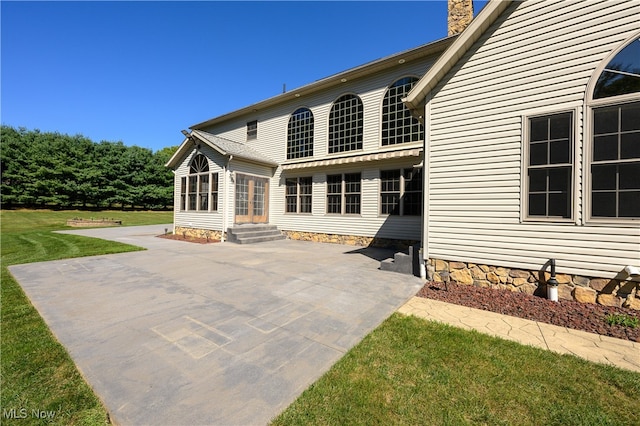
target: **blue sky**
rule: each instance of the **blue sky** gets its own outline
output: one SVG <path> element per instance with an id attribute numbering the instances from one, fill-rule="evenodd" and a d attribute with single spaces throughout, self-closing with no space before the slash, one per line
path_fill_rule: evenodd
<path id="1" fill-rule="evenodd" d="M 290 90 L 333 74 L 446 36 L 447 1 L 377 2 L 352 1 L 314 2 L 215 2 L 122 1 L 106 2 L 81 1 L 63 2 L 1 1 L 1 120 L 4 125 L 71 134 L 81 134 L 95 141 L 119 141 L 156 150 L 182 142 L 181 129 L 279 94 L 285 85 Z M 474 1 L 476 14 L 486 2 Z"/>

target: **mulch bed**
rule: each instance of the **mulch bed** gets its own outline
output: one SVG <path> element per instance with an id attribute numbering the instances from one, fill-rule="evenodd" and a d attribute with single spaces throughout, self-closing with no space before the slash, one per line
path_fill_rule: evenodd
<path id="1" fill-rule="evenodd" d="M 177 234 L 163 234 L 156 237 L 168 239 L 188 242 L 202 244 L 218 243 L 221 240 L 214 239 L 198 238 L 189 236 L 185 236 Z"/>
<path id="2" fill-rule="evenodd" d="M 445 287 L 444 283 L 428 282 L 417 294 L 417 296 L 484 310 L 531 320 L 637 342 L 640 342 L 640 326 L 633 328 L 621 325 L 611 325 L 607 323 L 606 317 L 613 314 L 626 315 L 635 318 L 640 318 L 640 312 L 632 309 L 611 307 L 568 300 L 561 300 L 553 302 L 542 297 L 503 290 L 463 285 L 451 282 Z"/>

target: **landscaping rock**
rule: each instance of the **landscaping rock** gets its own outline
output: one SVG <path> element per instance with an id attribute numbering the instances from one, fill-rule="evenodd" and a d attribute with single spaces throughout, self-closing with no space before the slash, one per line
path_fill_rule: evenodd
<path id="1" fill-rule="evenodd" d="M 576 301 L 583 303 L 596 303 L 596 295 L 597 295 L 596 291 L 590 288 L 578 286 L 574 290 L 574 297 Z"/>
<path id="2" fill-rule="evenodd" d="M 605 306 L 616 307 L 620 307 L 622 304 L 622 299 L 615 295 L 609 294 L 599 294 L 597 298 L 597 303 Z"/>
<path id="3" fill-rule="evenodd" d="M 450 278 L 461 284 L 470 285 L 472 285 L 474 282 L 473 278 L 470 273 L 468 269 L 458 269 L 460 270 L 455 270 L 450 273 Z"/>
<path id="4" fill-rule="evenodd" d="M 531 320 L 542 322 L 617 338 L 640 342 L 640 327 L 633 328 L 620 325 L 611 325 L 607 323 L 606 316 L 615 314 L 626 315 L 636 318 L 640 317 L 640 312 L 626 308 L 583 303 L 572 300 L 561 300 L 553 302 L 541 297 L 519 292 L 524 286 L 517 288 L 509 287 L 517 292 L 484 287 L 461 285 L 451 281 L 446 286 L 442 283 L 428 282 L 416 295 L 428 298 Z M 638 299 L 634 299 L 633 303 L 637 303 Z"/>

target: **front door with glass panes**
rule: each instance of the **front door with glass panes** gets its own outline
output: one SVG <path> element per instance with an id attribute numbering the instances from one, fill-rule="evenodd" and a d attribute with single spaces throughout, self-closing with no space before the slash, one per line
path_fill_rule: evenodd
<path id="1" fill-rule="evenodd" d="M 235 181 L 235 223 L 239 224 L 246 223 L 268 223 L 268 189 L 269 183 L 268 179 L 249 175 L 237 174 Z"/>

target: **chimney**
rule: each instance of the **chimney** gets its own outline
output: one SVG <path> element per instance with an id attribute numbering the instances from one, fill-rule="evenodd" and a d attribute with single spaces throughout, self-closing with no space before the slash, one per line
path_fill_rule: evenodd
<path id="1" fill-rule="evenodd" d="M 473 18 L 473 4 L 472 0 L 448 0 L 448 36 L 454 35 L 462 32 L 469 24 Z"/>

